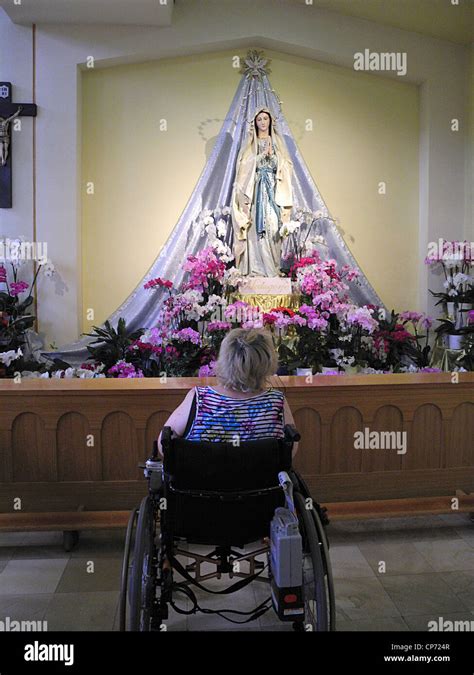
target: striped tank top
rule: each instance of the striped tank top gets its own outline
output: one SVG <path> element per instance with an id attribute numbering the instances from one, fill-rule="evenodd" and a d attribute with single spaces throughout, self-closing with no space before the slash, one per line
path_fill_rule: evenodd
<path id="1" fill-rule="evenodd" d="M 261 438 L 284 438 L 284 393 L 272 387 L 258 395 L 244 399 L 232 398 L 219 393 L 209 386 L 199 387 L 198 385 L 195 389 L 195 416 L 191 423 L 193 408 L 184 435 L 187 440 L 198 441 L 233 442 L 237 439 L 241 441 L 255 440 Z"/>

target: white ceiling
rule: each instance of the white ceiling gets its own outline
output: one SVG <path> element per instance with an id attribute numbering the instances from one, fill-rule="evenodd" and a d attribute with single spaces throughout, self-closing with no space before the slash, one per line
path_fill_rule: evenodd
<path id="1" fill-rule="evenodd" d="M 344 14 L 362 18 L 410 31 L 462 44 L 468 44 L 474 42 L 474 0 L 458 0 L 459 4 L 452 4 L 451 0 L 312 0 L 313 6 Z M 293 4 L 305 4 L 305 0 L 284 0 Z"/>
<path id="2" fill-rule="evenodd" d="M 0 0 L 0 4 L 14 23 L 29 25 L 33 23 L 78 24 L 111 24 L 157 26 L 170 26 L 174 0 L 167 0 L 166 4 L 161 4 L 161 0 L 21 0 L 21 4 L 14 4 L 13 0 Z"/>
<path id="3" fill-rule="evenodd" d="M 353 16 L 462 44 L 468 44 L 474 41 L 474 0 L 458 0 L 459 4 L 452 4 L 450 0 L 308 0 L 309 4 L 315 7 L 346 15 Z M 21 0 L 21 4 L 14 4 L 13 0 L 0 0 L 0 5 L 15 23 L 24 24 L 41 23 L 92 24 L 108 24 L 166 26 L 171 24 L 174 3 L 185 8 L 187 4 L 196 4 L 201 0 L 167 0 L 166 4 L 161 4 L 162 0 Z M 276 12 L 279 5 L 285 4 L 305 6 L 308 12 L 307 0 L 274 0 Z M 228 4 L 230 16 L 238 4 L 243 5 L 250 0 L 218 0 L 222 3 Z"/>

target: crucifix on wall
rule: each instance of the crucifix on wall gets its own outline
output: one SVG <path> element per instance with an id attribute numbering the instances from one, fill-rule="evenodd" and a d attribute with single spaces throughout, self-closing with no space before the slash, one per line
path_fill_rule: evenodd
<path id="1" fill-rule="evenodd" d="M 22 116 L 30 116 L 35 117 L 37 114 L 37 106 L 34 104 L 24 104 L 12 103 L 12 85 L 8 82 L 0 82 L 0 208 L 12 208 L 12 157 L 11 146 L 12 136 L 11 131 L 14 120 Z"/>

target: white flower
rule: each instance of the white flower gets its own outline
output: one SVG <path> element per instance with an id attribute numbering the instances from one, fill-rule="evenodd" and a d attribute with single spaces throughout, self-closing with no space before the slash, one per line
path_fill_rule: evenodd
<path id="1" fill-rule="evenodd" d="M 9 367 L 11 363 L 19 358 L 24 354 L 19 347 L 17 351 L 11 350 L 4 352 L 0 352 L 0 361 L 7 367 Z"/>
<path id="2" fill-rule="evenodd" d="M 211 216 L 207 216 L 203 218 L 203 221 L 204 225 L 213 225 L 214 223 L 214 218 Z"/>
<path id="3" fill-rule="evenodd" d="M 222 237 L 226 235 L 227 231 L 227 224 L 225 220 L 221 218 L 221 219 L 218 220 L 217 225 L 217 232 L 218 236 Z"/>
<path id="4" fill-rule="evenodd" d="M 231 254 L 231 250 L 230 249 L 225 243 L 218 239 L 216 239 L 212 244 L 213 247 L 216 251 L 219 256 L 223 255 L 227 255 Z"/>
<path id="5" fill-rule="evenodd" d="M 76 374 L 77 377 L 85 379 L 91 378 L 95 378 L 95 374 L 93 371 L 86 369 L 77 369 Z"/>
<path id="6" fill-rule="evenodd" d="M 203 301 L 203 294 L 199 290 L 195 289 L 189 289 L 180 295 L 187 303 L 198 303 Z"/>
<path id="7" fill-rule="evenodd" d="M 291 220 L 290 220 L 288 224 L 287 223 L 289 233 L 292 233 L 299 229 L 301 224 L 299 221 Z"/>
<path id="8" fill-rule="evenodd" d="M 39 378 L 42 379 L 49 379 L 49 377 L 50 377 L 48 372 L 46 372 L 44 373 L 39 375 Z"/>
<path id="9" fill-rule="evenodd" d="M 222 210 L 222 215 L 226 216 L 230 214 L 231 212 L 231 210 L 229 206 L 224 206 Z"/>
<path id="10" fill-rule="evenodd" d="M 215 239 L 217 234 L 217 230 L 215 225 L 213 222 L 210 224 L 206 225 L 205 230 L 207 232 L 208 236 L 211 241 Z"/>
<path id="11" fill-rule="evenodd" d="M 238 268 L 234 266 L 224 271 L 224 282 L 232 286 L 237 286 L 242 279 L 242 275 Z M 232 260 L 234 257 L 232 255 Z"/>
<path id="12" fill-rule="evenodd" d="M 458 273 L 453 276 L 452 280 L 454 285 L 457 287 L 461 286 L 464 283 L 470 283 L 473 281 L 473 277 L 469 275 L 461 273 Z"/>

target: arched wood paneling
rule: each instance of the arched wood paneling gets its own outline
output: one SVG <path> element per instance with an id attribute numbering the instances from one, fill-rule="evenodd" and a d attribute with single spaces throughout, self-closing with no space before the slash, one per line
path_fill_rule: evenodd
<path id="1" fill-rule="evenodd" d="M 172 411 L 159 411 L 153 413 L 147 420 L 146 424 L 145 439 L 145 446 L 144 450 L 147 458 L 151 455 L 153 447 L 153 443 L 157 438 L 162 430 L 164 424 L 169 417 Z"/>
<path id="2" fill-rule="evenodd" d="M 469 402 L 465 402 L 456 407 L 453 413 L 449 433 L 447 434 L 445 466 L 450 467 L 474 466 L 474 404 Z"/>
<path id="3" fill-rule="evenodd" d="M 310 407 L 305 407 L 292 412 L 295 420 L 295 425 L 302 437 L 298 445 L 298 451 L 293 462 L 295 469 L 302 474 L 313 475 L 319 473 L 321 462 L 321 436 L 322 432 L 321 423 L 321 419 L 319 413 Z"/>
<path id="4" fill-rule="evenodd" d="M 397 454 L 397 449 L 394 445 L 401 444 L 405 438 L 407 442 L 407 433 L 404 437 L 400 435 L 404 432 L 403 423 L 403 415 L 398 407 L 387 405 L 378 408 L 371 423 L 366 425 L 371 431 L 375 431 L 381 434 L 385 432 L 390 432 L 389 441 L 390 445 L 385 444 L 385 449 L 369 449 L 364 451 L 362 455 L 362 471 L 364 472 L 400 470 L 402 465 L 402 454 Z"/>
<path id="5" fill-rule="evenodd" d="M 408 429 L 408 447 L 406 455 L 402 459 L 402 467 L 404 470 L 411 469 L 433 469 L 442 468 L 443 458 L 443 421 L 441 411 L 436 405 L 430 404 L 425 404 L 416 408 L 413 415 L 413 419 Z"/>
<path id="6" fill-rule="evenodd" d="M 38 414 L 26 412 L 15 417 L 12 428 L 12 456 L 13 482 L 26 482 L 57 481 L 54 435 L 51 431 L 47 433 L 44 422 Z"/>
<path id="7" fill-rule="evenodd" d="M 73 411 L 63 415 L 58 421 L 57 428 L 57 446 L 58 480 L 63 481 L 93 481 L 102 479 L 100 433 L 92 433 L 89 422 L 84 415 Z"/>
<path id="8" fill-rule="evenodd" d="M 142 452 L 142 448 L 139 456 L 137 451 L 136 432 L 133 421 L 129 415 L 118 410 L 109 414 L 103 421 L 101 432 L 101 441 L 103 473 L 103 480 L 107 481 L 114 480 L 136 480 L 143 472 L 138 467 Z"/>
<path id="9" fill-rule="evenodd" d="M 333 417 L 330 424 L 330 443 L 329 452 L 325 450 L 321 467 L 321 474 L 361 472 L 362 451 L 354 447 L 355 440 L 353 435 L 358 431 L 363 431 L 363 421 L 361 413 L 357 408 L 350 406 L 340 407 Z"/>

